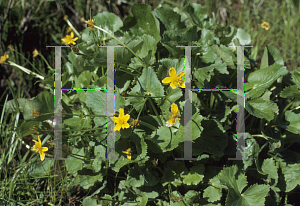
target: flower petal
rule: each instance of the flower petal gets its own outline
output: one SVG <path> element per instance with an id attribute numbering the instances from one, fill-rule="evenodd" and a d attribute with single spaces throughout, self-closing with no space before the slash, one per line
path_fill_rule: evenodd
<path id="1" fill-rule="evenodd" d="M 120 131 L 121 127 L 121 124 L 118 124 L 114 127 L 114 131 Z"/>
<path id="2" fill-rule="evenodd" d="M 174 67 L 173 67 L 169 69 L 169 73 L 170 77 L 172 77 L 176 76 L 176 71 Z"/>
<path id="3" fill-rule="evenodd" d="M 176 84 L 173 82 L 172 81 L 170 85 L 172 89 L 176 89 Z"/>
<path id="4" fill-rule="evenodd" d="M 127 123 L 123 123 L 122 126 L 123 130 L 125 128 L 129 128 L 131 126 Z"/>
<path id="5" fill-rule="evenodd" d="M 183 78 L 181 77 L 185 75 L 185 71 L 183 71 L 179 73 L 178 76 L 178 77 Z"/>
<path id="6" fill-rule="evenodd" d="M 170 83 L 172 79 L 171 77 L 167 77 L 163 79 L 162 82 L 163 83 Z"/>
<path id="7" fill-rule="evenodd" d="M 121 107 L 119 110 L 119 118 L 122 117 L 124 117 L 124 111 Z"/>
<path id="8" fill-rule="evenodd" d="M 181 88 L 185 88 L 185 85 L 183 81 L 179 81 L 178 84 Z"/>
<path id="9" fill-rule="evenodd" d="M 42 162 L 43 161 L 45 157 L 45 153 L 44 152 L 40 152 L 40 157 Z"/>
<path id="10" fill-rule="evenodd" d="M 126 114 L 123 119 L 126 123 L 129 119 L 130 117 L 130 115 L 129 114 Z"/>
<path id="11" fill-rule="evenodd" d="M 178 107 L 174 102 L 171 106 L 171 111 L 173 114 L 177 114 L 179 111 Z"/>
<path id="12" fill-rule="evenodd" d="M 42 147 L 42 151 L 44 152 L 49 150 L 48 149 L 47 147 Z"/>

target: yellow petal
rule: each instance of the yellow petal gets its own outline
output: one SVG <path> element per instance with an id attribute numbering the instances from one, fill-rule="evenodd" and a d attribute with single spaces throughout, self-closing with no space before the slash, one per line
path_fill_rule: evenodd
<path id="1" fill-rule="evenodd" d="M 178 107 L 174 102 L 171 106 L 171 112 L 175 114 L 177 114 L 179 112 Z"/>
<path id="2" fill-rule="evenodd" d="M 173 67 L 169 69 L 169 73 L 170 77 L 172 77 L 176 76 L 176 71 L 174 67 Z"/>
<path id="3" fill-rule="evenodd" d="M 127 155 L 127 157 L 130 161 L 131 160 L 131 156 Z"/>
<path id="4" fill-rule="evenodd" d="M 42 151 L 44 152 L 49 150 L 48 149 L 47 147 L 42 147 Z"/>
<path id="5" fill-rule="evenodd" d="M 74 33 L 72 31 L 71 34 L 69 37 L 73 38 L 74 37 Z M 68 38 L 68 35 L 67 36 Z"/>
<path id="6" fill-rule="evenodd" d="M 114 127 L 114 131 L 120 131 L 121 127 L 121 124 L 118 124 Z"/>
<path id="7" fill-rule="evenodd" d="M 170 82 L 172 83 L 170 85 L 172 89 L 176 89 L 176 86 L 174 82 Z"/>
<path id="8" fill-rule="evenodd" d="M 124 111 L 121 107 L 119 110 L 119 117 L 123 117 L 124 115 Z"/>
<path id="9" fill-rule="evenodd" d="M 163 79 L 162 82 L 163 83 L 170 83 L 171 81 L 171 77 L 167 77 Z"/>
<path id="10" fill-rule="evenodd" d="M 185 88 L 185 85 L 183 81 L 180 81 L 178 82 L 180 87 L 183 88 Z"/>
<path id="11" fill-rule="evenodd" d="M 122 125 L 123 130 L 125 128 L 129 128 L 131 126 L 127 123 L 123 124 Z"/>
<path id="12" fill-rule="evenodd" d="M 185 75 L 185 71 L 183 71 L 178 74 L 178 75 L 180 78 Z"/>
<path id="13" fill-rule="evenodd" d="M 40 155 L 41 161 L 43 161 L 45 157 L 45 153 L 41 152 L 40 151 Z"/>
<path id="14" fill-rule="evenodd" d="M 126 122 L 129 120 L 130 116 L 129 114 L 126 114 L 123 119 L 124 119 L 125 123 Z"/>

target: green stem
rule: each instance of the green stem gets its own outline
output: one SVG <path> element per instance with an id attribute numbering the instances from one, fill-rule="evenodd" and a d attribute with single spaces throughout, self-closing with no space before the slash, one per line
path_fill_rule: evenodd
<path id="1" fill-rule="evenodd" d="M 290 102 L 284 109 L 281 115 L 281 119 L 282 118 L 288 108 L 293 104 L 295 100 L 294 100 Z"/>
<path id="2" fill-rule="evenodd" d="M 141 111 L 144 109 L 141 109 L 138 115 L 137 120 L 139 120 L 139 115 L 140 117 Z M 142 108 L 144 108 L 146 101 L 145 101 Z"/>
<path id="3" fill-rule="evenodd" d="M 44 77 L 38 74 L 36 74 L 36 73 L 31 71 L 27 69 L 26 68 L 14 63 L 15 62 L 8 61 L 9 65 L 14 66 L 20 69 L 26 73 L 28 74 L 32 74 L 37 77 L 43 80 L 44 80 Z"/>
<path id="4" fill-rule="evenodd" d="M 73 26 L 69 20 L 66 20 L 67 24 L 71 27 L 75 34 L 80 38 L 81 38 L 81 35 L 79 33 Z"/>
<path id="5" fill-rule="evenodd" d="M 53 71 L 55 70 L 49 65 L 47 61 L 42 54 L 39 53 L 39 54 L 47 65 L 47 67 Z"/>
<path id="6" fill-rule="evenodd" d="M 156 115 L 161 126 L 163 126 L 162 120 L 161 120 L 157 111 L 153 103 L 151 98 L 149 98 L 151 99 L 147 98 L 146 101 L 149 99 L 149 101 Z"/>
<path id="7" fill-rule="evenodd" d="M 157 130 L 157 128 L 153 126 L 152 125 L 145 122 L 139 121 L 139 124 L 143 125 L 153 130 Z"/>
<path id="8" fill-rule="evenodd" d="M 23 60 L 24 59 L 38 72 L 40 71 L 26 58 L 24 58 L 26 57 L 17 51 L 13 51 L 16 53 L 18 53 L 22 58 L 23 56 Z"/>
<path id="9" fill-rule="evenodd" d="M 135 52 L 134 52 L 126 45 L 118 39 L 116 37 L 105 30 L 97 26 L 93 26 L 96 28 L 104 32 L 109 35 L 117 41 L 123 46 L 128 49 L 128 50 L 134 54 L 141 63 L 143 66 L 144 68 L 145 66 L 145 65 L 141 59 L 137 56 Z M 87 24 L 87 21 L 86 22 Z"/>

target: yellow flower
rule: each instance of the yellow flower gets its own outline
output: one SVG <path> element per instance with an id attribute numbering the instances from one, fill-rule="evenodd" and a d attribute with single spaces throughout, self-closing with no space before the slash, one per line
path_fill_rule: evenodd
<path id="1" fill-rule="evenodd" d="M 127 114 L 124 116 L 124 111 L 121 107 L 119 110 L 119 116 L 117 117 L 112 117 L 112 120 L 116 123 L 118 124 L 114 127 L 114 131 L 118 130 L 119 132 L 122 126 L 123 130 L 124 128 L 128 128 L 131 126 L 126 122 L 129 120 L 130 116 L 131 115 Z"/>
<path id="2" fill-rule="evenodd" d="M 48 148 L 46 147 L 42 147 L 40 138 L 39 137 L 38 135 L 38 141 L 37 141 L 33 139 L 33 140 L 35 143 L 35 145 L 31 148 L 37 152 L 39 152 L 41 160 L 42 161 L 43 161 L 45 157 L 45 153 L 43 152 L 48 151 Z"/>
<path id="3" fill-rule="evenodd" d="M 70 33 L 72 30 L 71 26 L 70 28 L 69 26 L 68 29 L 67 28 L 66 33 Z"/>
<path id="4" fill-rule="evenodd" d="M 8 47 L 10 51 L 14 51 L 14 49 L 12 45 L 8 45 Z"/>
<path id="5" fill-rule="evenodd" d="M 127 158 L 131 160 L 131 148 L 129 148 L 125 151 L 121 151 L 126 154 L 127 154 Z"/>
<path id="6" fill-rule="evenodd" d="M 264 22 L 259 25 L 266 30 L 269 30 L 270 28 L 270 27 L 269 23 L 264 21 Z"/>
<path id="7" fill-rule="evenodd" d="M 162 83 L 170 83 L 170 87 L 171 85 L 172 89 L 176 89 L 176 85 L 180 86 L 181 88 L 185 88 L 184 82 L 181 80 L 183 75 L 185 75 L 185 71 L 183 71 L 178 74 L 176 74 L 176 71 L 174 67 L 173 67 L 169 69 L 169 73 L 170 77 L 167 77 L 162 80 Z"/>
<path id="8" fill-rule="evenodd" d="M 34 58 L 39 54 L 37 50 L 35 49 L 33 52 L 33 56 Z"/>
<path id="9" fill-rule="evenodd" d="M 63 43 L 68 44 L 72 44 L 76 45 L 76 42 L 75 42 L 78 38 L 79 37 L 72 38 L 74 37 L 74 33 L 72 32 L 71 31 L 71 35 L 66 35 L 66 38 L 61 39 Z"/>
<path id="10" fill-rule="evenodd" d="M 166 123 L 166 126 L 169 127 L 173 126 L 176 122 L 178 120 L 179 122 L 180 118 L 178 118 L 182 115 L 179 115 L 179 111 L 178 107 L 174 102 L 171 106 L 171 114 L 169 115 L 169 119 Z"/>
<path id="11" fill-rule="evenodd" d="M 92 19 L 89 19 L 86 26 L 91 29 L 89 31 L 89 36 L 94 26 L 94 21 L 96 20 Z"/>
<path id="12" fill-rule="evenodd" d="M 10 55 L 6 54 L 6 51 L 3 56 L 1 56 L 0 60 L 0 64 L 3 64 L 9 56 Z"/>
<path id="13" fill-rule="evenodd" d="M 37 118 L 42 115 L 35 109 L 33 110 L 32 111 L 31 115 L 35 118 Z"/>

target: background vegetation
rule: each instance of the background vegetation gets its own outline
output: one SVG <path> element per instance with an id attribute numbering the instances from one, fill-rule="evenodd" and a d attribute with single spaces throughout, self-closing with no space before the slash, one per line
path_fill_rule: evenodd
<path id="1" fill-rule="evenodd" d="M 151 5 L 153 11 L 160 4 L 167 4 L 180 9 L 188 2 L 194 2 L 206 6 L 208 15 L 220 25 L 232 25 L 244 29 L 255 40 L 251 57 L 256 60 L 259 67 L 265 45 L 271 45 L 278 49 L 289 71 L 296 70 L 300 65 L 300 36 L 300 5 L 298 0 L 258 0 L 252 1 L 248 0 L 204 1 L 129 1 L 121 0 L 114 2 L 105 1 L 77 0 L 52 1 L 0 0 L 1 17 L 0 22 L 0 36 L 1 44 L 0 53 L 1 57 L 6 51 L 9 55 L 9 60 L 41 75 L 46 76 L 50 69 L 54 67 L 54 49 L 45 47 L 49 45 L 61 45 L 61 39 L 65 36 L 68 25 L 64 18 L 66 14 L 68 19 L 78 32 L 85 29 L 85 24 L 79 20 L 83 17 L 87 19 L 103 11 L 113 12 L 123 20 L 131 14 L 130 9 L 134 3 L 145 3 Z M 0 152 L 1 156 L 0 173 L 1 184 L 0 203 L 7 204 L 11 203 L 39 205 L 43 204 L 47 205 L 78 205 L 90 193 L 79 186 L 69 188 L 65 183 L 68 176 L 62 163 L 55 164 L 51 178 L 37 179 L 29 177 L 26 172 L 22 172 L 27 168 L 19 166 L 28 164 L 25 155 L 27 150 L 23 144 L 11 145 L 11 139 L 13 135 L 15 119 L 17 114 L 7 115 L 2 112 L 1 119 L 1 127 Z M 0 98 L 2 111 L 5 101 L 13 99 L 7 80 L 12 85 L 13 93 L 19 98 L 31 98 L 36 96 L 44 90 L 45 85 L 40 83 L 32 76 L 15 67 L 0 64 L 1 87 Z M 270 22 L 270 27 L 268 31 L 261 28 L 260 24 L 264 21 Z M 67 61 L 68 50 L 63 48 L 62 53 L 63 63 Z M 299 189 L 291 193 L 289 197 L 292 201 L 299 193 Z M 23 139 L 27 144 L 32 145 L 32 137 L 28 136 Z M 36 48 L 41 55 L 34 58 L 32 53 Z M 8 47 L 12 45 L 13 51 Z M 19 174 L 17 180 L 15 174 Z M 21 196 L 28 199 L 20 199 Z"/>

